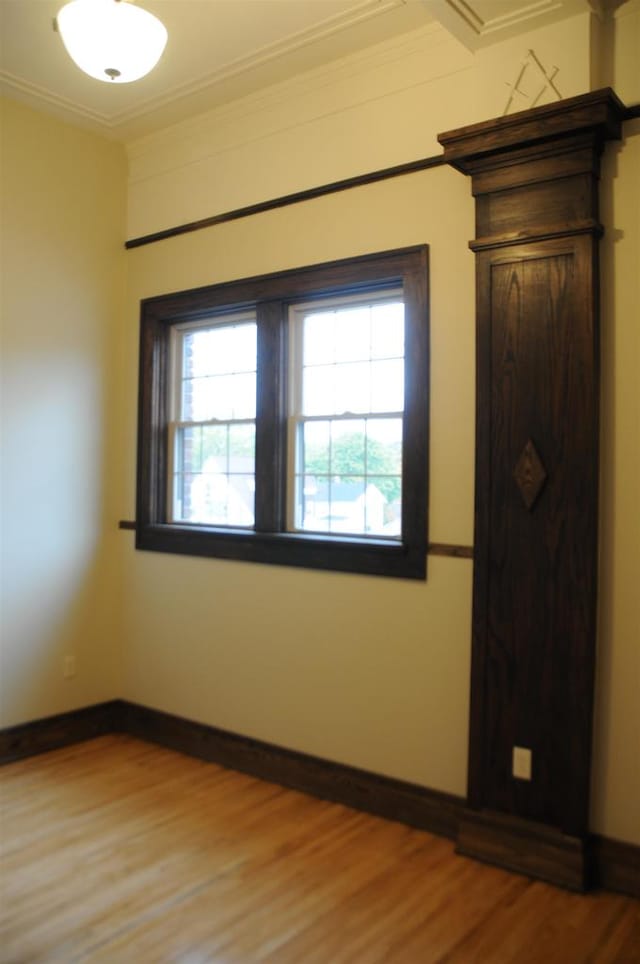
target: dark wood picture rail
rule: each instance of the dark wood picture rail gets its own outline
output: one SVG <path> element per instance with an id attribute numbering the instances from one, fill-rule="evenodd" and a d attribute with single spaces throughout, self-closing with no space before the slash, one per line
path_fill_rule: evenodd
<path id="1" fill-rule="evenodd" d="M 127 240 L 125 244 L 125 249 L 132 249 L 185 234 L 307 201 L 385 180 L 447 165 L 444 155 L 440 154 L 423 158 L 329 183 L 218 214 L 207 217 Z M 622 120 L 626 121 L 640 117 L 640 104 L 626 108 Z"/>
<path id="2" fill-rule="evenodd" d="M 126 241 L 125 248 L 131 249 L 199 230 L 248 217 L 370 184 L 444 165 L 443 155 L 437 155 L 409 162 L 293 193 L 187 223 Z"/>

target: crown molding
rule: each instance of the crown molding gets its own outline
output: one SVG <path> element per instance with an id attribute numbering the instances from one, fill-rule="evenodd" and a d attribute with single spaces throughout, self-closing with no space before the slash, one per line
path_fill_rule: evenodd
<path id="1" fill-rule="evenodd" d="M 82 124 L 106 136 L 113 136 L 110 119 L 107 115 L 83 105 L 79 104 L 38 85 L 30 83 L 15 75 L 5 70 L 0 70 L 0 93 L 13 97 L 39 109 L 44 109 L 48 112 L 53 113 L 68 121 Z"/>
<path id="2" fill-rule="evenodd" d="M 599 8 L 605 6 L 608 0 L 527 0 L 509 3 L 505 11 L 497 16 L 483 14 L 483 0 L 423 0 L 428 12 L 450 30 L 455 37 L 469 49 L 473 51 L 517 34 L 582 13 L 592 12 L 595 3 Z"/>
<path id="3" fill-rule="evenodd" d="M 0 92 L 24 101 L 37 108 L 48 110 L 72 122 L 80 123 L 107 137 L 124 140 L 135 135 L 135 122 L 150 116 L 151 133 L 176 123 L 174 114 L 167 120 L 162 116 L 173 108 L 184 107 L 186 116 L 213 110 L 244 96 L 244 92 L 234 95 L 232 91 L 222 94 L 222 87 L 254 72 L 267 71 L 269 67 L 276 69 L 278 62 L 294 56 L 310 46 L 327 41 L 344 31 L 374 22 L 382 16 L 405 8 L 405 0 L 364 0 L 359 5 L 344 13 L 333 16 L 310 28 L 296 32 L 280 41 L 265 45 L 247 56 L 238 58 L 191 81 L 173 87 L 162 94 L 147 98 L 124 110 L 109 112 L 101 112 L 24 79 L 16 74 L 0 70 Z M 277 84 L 282 78 L 270 76 L 266 80 L 267 87 Z"/>
<path id="4" fill-rule="evenodd" d="M 184 145 L 192 138 L 201 139 L 204 132 L 211 130 L 216 132 L 217 145 L 215 149 L 204 149 L 198 152 L 197 161 L 255 139 L 255 131 L 250 122 L 255 118 L 291 105 L 294 99 L 308 105 L 313 95 L 334 84 L 341 84 L 368 71 L 373 71 L 407 61 L 411 57 L 420 57 L 442 44 L 456 45 L 448 32 L 438 24 L 432 22 L 425 26 L 315 68 L 196 115 L 128 142 L 126 151 L 133 162 L 151 152 L 157 156 L 159 145 L 174 141 Z M 234 137 L 222 147 L 219 141 L 220 132 L 224 125 L 243 125 L 245 132 L 241 139 Z M 375 99 L 380 95 L 364 91 L 341 110 Z M 316 120 L 325 115 L 323 111 L 307 110 L 303 121 Z M 406 87 L 403 82 L 394 87 L 385 89 L 385 95 Z M 276 123 L 269 133 L 282 132 L 282 124 Z M 297 127 L 302 122 L 298 119 L 287 126 Z"/>

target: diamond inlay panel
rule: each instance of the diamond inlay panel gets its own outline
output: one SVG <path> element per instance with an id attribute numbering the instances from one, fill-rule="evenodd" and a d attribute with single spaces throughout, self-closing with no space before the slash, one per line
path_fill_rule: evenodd
<path id="1" fill-rule="evenodd" d="M 528 511 L 532 509 L 542 489 L 547 478 L 547 474 L 539 455 L 531 439 L 528 439 L 515 467 L 513 474 L 526 507 Z"/>

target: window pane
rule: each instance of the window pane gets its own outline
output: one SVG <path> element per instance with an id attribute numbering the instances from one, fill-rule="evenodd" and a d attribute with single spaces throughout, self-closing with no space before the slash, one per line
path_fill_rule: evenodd
<path id="1" fill-rule="evenodd" d="M 335 326 L 336 314 L 333 310 L 328 312 L 317 312 L 306 315 L 304 319 L 303 336 L 303 366 L 313 366 L 323 364 L 332 364 L 335 360 Z"/>
<path id="2" fill-rule="evenodd" d="M 229 473 L 253 473 L 255 460 L 255 424 L 248 424 L 230 425 L 229 430 Z"/>
<path id="3" fill-rule="evenodd" d="M 387 474 L 400 476 L 402 469 L 402 420 L 398 418 L 387 418 L 383 419 L 369 418 L 367 422 L 367 474 Z"/>
<path id="4" fill-rule="evenodd" d="M 369 411 L 370 387 L 370 365 L 367 361 L 337 365 L 335 369 L 335 391 L 333 411 L 337 414 L 356 412 L 365 412 Z"/>
<path id="5" fill-rule="evenodd" d="M 339 533 L 364 534 L 365 514 L 365 479 L 361 476 L 349 476 L 333 480 L 330 484 L 330 522 L 329 531 Z"/>
<path id="6" fill-rule="evenodd" d="M 173 481 L 173 519 L 177 521 L 213 525 L 254 526 L 255 482 L 254 470 L 255 458 L 255 424 L 226 425 L 187 427 L 178 429 L 176 441 L 176 470 Z"/>
<path id="7" fill-rule="evenodd" d="M 303 463 L 302 468 L 305 474 L 311 475 L 315 473 L 327 475 L 330 470 L 330 455 L 331 423 L 327 421 L 309 421 L 302 426 L 303 438 Z"/>
<path id="8" fill-rule="evenodd" d="M 343 309 L 336 313 L 335 344 L 335 358 L 337 362 L 357 360 L 368 360 L 370 356 L 370 306 L 348 309 Z"/>
<path id="9" fill-rule="evenodd" d="M 404 305 L 401 301 L 374 306 L 371 310 L 371 358 L 381 358 L 404 357 Z"/>
<path id="10" fill-rule="evenodd" d="M 402 483 L 402 414 L 404 407 L 404 302 L 397 300 L 338 306 L 332 311 L 311 311 L 302 317 L 302 357 L 299 371 L 292 376 L 301 380 L 302 411 L 295 442 L 294 518 L 297 527 L 320 532 L 400 538 L 400 498 Z M 368 416 L 375 413 L 398 413 L 398 418 Z M 304 416 L 328 416 L 320 421 L 304 421 Z M 363 418 L 344 418 L 352 413 L 361 414 Z"/>
<path id="11" fill-rule="evenodd" d="M 366 532 L 371 535 L 377 535 L 386 537 L 399 538 L 401 533 L 401 492 L 400 477 L 395 478 L 387 476 L 382 477 L 368 476 L 367 481 L 366 508 Z"/>
<path id="12" fill-rule="evenodd" d="M 230 374 L 255 370 L 257 329 L 254 322 L 243 322 L 233 325 L 218 324 L 208 328 L 200 328 L 185 332 L 183 336 L 183 377 L 188 378 L 219 374 Z"/>
<path id="13" fill-rule="evenodd" d="M 254 491 L 255 487 L 253 475 L 230 475 L 220 472 L 202 472 L 204 473 L 177 475 L 175 479 L 175 494 L 174 516 L 176 521 L 213 525 L 249 527 L 254 525 Z"/>
<path id="14" fill-rule="evenodd" d="M 314 367 L 304 369 L 302 409 L 304 414 L 310 415 L 321 414 L 333 414 L 335 410 L 334 365 Z"/>
<path id="15" fill-rule="evenodd" d="M 331 423 L 331 457 L 330 472 L 333 476 L 364 475 L 365 471 L 365 456 L 366 444 L 365 423 L 364 419 L 349 420 L 337 420 Z"/>
<path id="16" fill-rule="evenodd" d="M 193 420 L 202 421 L 214 419 L 255 418 L 256 392 L 256 346 L 257 330 L 254 321 L 233 325 L 218 325 L 207 328 L 184 332 L 182 338 L 182 371 L 179 419 L 183 421 Z"/>
<path id="17" fill-rule="evenodd" d="M 201 471 L 202 461 L 202 431 L 201 427 L 193 427 L 195 428 L 186 429 L 179 433 L 177 439 L 177 461 L 181 471 L 188 473 Z"/>
<path id="18" fill-rule="evenodd" d="M 375 412 L 402 412 L 404 407 L 404 363 L 402 359 L 387 361 L 375 361 L 371 363 L 371 404 L 370 411 Z"/>

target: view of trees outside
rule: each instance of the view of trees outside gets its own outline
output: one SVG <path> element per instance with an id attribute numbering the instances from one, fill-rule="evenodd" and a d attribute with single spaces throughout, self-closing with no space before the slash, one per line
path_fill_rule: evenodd
<path id="1" fill-rule="evenodd" d="M 298 366 L 291 374 L 298 399 L 296 412 L 294 509 L 296 527 L 307 531 L 400 537 L 402 474 L 402 416 L 404 396 L 404 306 L 401 300 L 385 298 L 370 302 L 301 312 Z M 185 330 L 180 336 L 182 369 L 178 391 L 180 424 L 176 433 L 174 488 L 174 519 L 202 524 L 248 526 L 254 525 L 255 479 L 255 429 L 257 328 L 254 318 L 245 317 Z"/>

